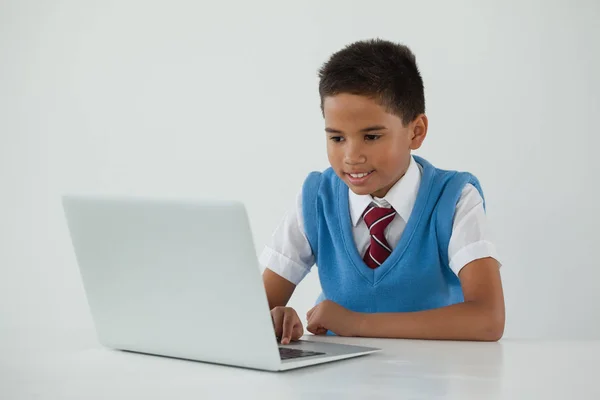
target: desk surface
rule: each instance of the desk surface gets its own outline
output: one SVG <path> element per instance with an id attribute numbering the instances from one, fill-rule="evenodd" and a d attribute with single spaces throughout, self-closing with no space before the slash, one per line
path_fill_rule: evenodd
<path id="1" fill-rule="evenodd" d="M 600 341 L 526 341 L 504 339 L 497 343 L 486 343 L 340 338 L 306 336 L 307 340 L 329 341 L 378 347 L 383 349 L 381 353 L 280 373 L 273 373 L 116 351 L 102 348 L 89 338 L 83 340 L 75 333 L 44 335 L 44 340 L 33 332 L 23 332 L 16 343 L 0 342 L 0 398 L 13 400 L 26 399 L 205 399 L 209 398 L 312 399 L 373 399 L 380 398 L 441 399 L 600 399 L 600 385 L 596 381 L 600 376 Z M 0 330 L 0 338 L 15 337 L 14 333 L 7 336 Z"/>

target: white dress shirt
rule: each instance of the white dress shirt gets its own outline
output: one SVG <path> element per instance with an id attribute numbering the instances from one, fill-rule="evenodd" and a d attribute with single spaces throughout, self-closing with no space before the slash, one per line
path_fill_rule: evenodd
<path id="1" fill-rule="evenodd" d="M 357 195 L 349 189 L 349 204 L 355 244 L 361 255 L 365 253 L 370 243 L 370 233 L 362 217 L 363 211 L 373 203 L 382 207 L 393 207 L 398 213 L 384 231 L 386 239 L 393 249 L 399 241 L 414 206 L 421 181 L 422 167 L 412 157 L 406 174 L 381 199 L 370 195 Z M 467 184 L 462 192 L 455 211 L 452 232 L 448 248 L 448 256 L 450 267 L 456 275 L 467 264 L 477 259 L 488 257 L 498 258 L 495 247 L 491 239 L 482 199 L 477 189 L 472 184 Z M 302 206 L 302 191 L 297 196 L 295 206 L 290 209 L 274 232 L 269 244 L 265 246 L 259 260 L 261 264 L 296 285 L 308 274 L 316 262 L 304 230 Z"/>

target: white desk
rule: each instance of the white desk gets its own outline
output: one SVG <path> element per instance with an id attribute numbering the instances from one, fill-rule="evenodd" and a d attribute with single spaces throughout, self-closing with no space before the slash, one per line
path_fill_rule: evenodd
<path id="1" fill-rule="evenodd" d="M 443 342 L 371 339 L 306 337 L 310 340 L 328 340 L 384 348 L 383 353 L 280 373 L 265 372 L 109 350 L 98 346 L 89 334 L 68 333 L 44 337 L 30 332 L 21 335 L 17 343 L 0 342 L 0 400 L 38 399 L 193 399 L 224 398 L 249 399 L 375 399 L 379 398 L 418 399 L 600 399 L 600 341 L 579 342 L 502 340 L 498 343 Z M 0 338 L 6 338 L 6 332 L 0 331 Z"/>

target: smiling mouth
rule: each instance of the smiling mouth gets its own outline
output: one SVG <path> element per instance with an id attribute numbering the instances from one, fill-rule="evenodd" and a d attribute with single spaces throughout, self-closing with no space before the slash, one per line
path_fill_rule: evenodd
<path id="1" fill-rule="evenodd" d="M 345 173 L 349 181 L 354 185 L 358 185 L 363 184 L 367 181 L 374 171 L 375 170 L 372 170 L 368 172 L 354 173 Z"/>
<path id="2" fill-rule="evenodd" d="M 370 172 L 356 173 L 349 173 L 347 174 L 354 178 L 356 179 L 361 178 L 362 178 L 372 173 L 374 171 L 368 171 Z"/>

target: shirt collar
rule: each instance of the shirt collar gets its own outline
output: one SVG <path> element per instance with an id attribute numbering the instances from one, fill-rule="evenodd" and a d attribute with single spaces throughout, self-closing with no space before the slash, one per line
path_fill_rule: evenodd
<path id="1" fill-rule="evenodd" d="M 365 210 L 372 202 L 381 206 L 387 206 L 387 203 L 392 206 L 404 221 L 408 221 L 416 200 L 421 180 L 421 170 L 415 159 L 411 156 L 409 166 L 403 177 L 394 184 L 383 198 L 374 198 L 370 195 L 358 195 L 349 189 L 349 207 L 353 226 L 357 226 L 360 221 Z"/>

